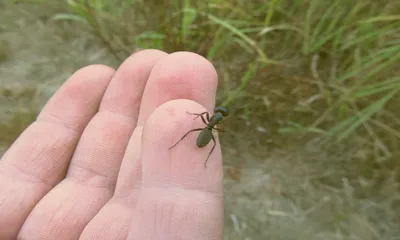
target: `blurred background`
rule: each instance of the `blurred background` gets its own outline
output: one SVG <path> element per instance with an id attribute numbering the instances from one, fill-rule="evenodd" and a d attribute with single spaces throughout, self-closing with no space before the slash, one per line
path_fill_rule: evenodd
<path id="1" fill-rule="evenodd" d="M 270 239 L 372 239 L 400 240 L 400 103 L 400 0 L 333 0 L 329 1 L 311 0 L 172 0 L 168 1 L 146 0 L 91 0 L 23 1 L 1 0 L 0 8 L 0 156 L 35 118 L 44 104 L 64 81 L 79 68 L 94 63 L 106 64 L 116 68 L 131 53 L 140 49 L 155 48 L 170 52 L 186 50 L 201 54 L 213 63 L 219 74 L 217 105 L 228 106 L 232 113 L 222 125 L 226 132 L 220 133 L 225 169 L 225 239 L 241 240 Z"/>

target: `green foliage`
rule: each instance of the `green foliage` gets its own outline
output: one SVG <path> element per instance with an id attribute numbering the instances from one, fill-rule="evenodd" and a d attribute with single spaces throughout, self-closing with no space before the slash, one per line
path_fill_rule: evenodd
<path id="1" fill-rule="evenodd" d="M 394 128 L 379 118 L 382 112 L 389 111 L 387 104 L 397 99 L 400 86 L 398 77 L 399 71 L 396 67 L 400 61 L 400 45 L 398 40 L 400 35 L 399 5 L 392 1 L 353 1 L 345 0 L 323 1 L 299 1 L 280 0 L 262 1 L 224 0 L 204 1 L 178 0 L 161 3 L 155 0 L 141 1 L 69 0 L 70 12 L 57 15 L 55 19 L 79 20 L 88 24 L 104 41 L 115 56 L 122 60 L 130 54 L 134 49 L 153 48 L 169 51 L 178 51 L 183 50 L 197 52 L 216 64 L 219 71 L 226 72 L 234 69 L 233 79 L 223 89 L 223 104 L 245 101 L 247 108 L 251 109 L 252 95 L 263 95 L 269 99 L 272 90 L 255 94 L 250 85 L 260 84 L 267 86 L 271 76 L 263 72 L 280 67 L 284 68 L 284 78 L 289 79 L 301 76 L 318 88 L 312 94 L 297 96 L 287 96 L 290 102 L 283 99 L 288 117 L 274 120 L 280 122 L 280 133 L 300 132 L 321 134 L 342 141 L 354 134 L 362 134 L 366 128 L 372 129 L 373 134 L 368 137 L 379 138 L 383 126 L 387 129 Z M 298 113 L 314 113 L 306 118 Z M 398 113 L 394 112 L 391 116 L 397 119 Z"/>

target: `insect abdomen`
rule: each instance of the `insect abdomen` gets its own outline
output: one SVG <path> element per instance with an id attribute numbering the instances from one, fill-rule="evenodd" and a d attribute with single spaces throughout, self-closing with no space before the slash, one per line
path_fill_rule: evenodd
<path id="1" fill-rule="evenodd" d="M 205 147 L 211 140 L 212 138 L 212 132 L 208 129 L 203 129 L 200 133 L 197 139 L 197 141 L 196 143 L 199 148 Z"/>

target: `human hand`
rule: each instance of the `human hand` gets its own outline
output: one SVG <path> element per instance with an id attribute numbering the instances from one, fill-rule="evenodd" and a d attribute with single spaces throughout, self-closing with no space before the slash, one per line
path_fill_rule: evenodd
<path id="1" fill-rule="evenodd" d="M 198 133 L 191 134 L 172 150 L 168 149 L 190 129 L 205 126 L 200 119 L 195 120 L 185 112 L 213 112 L 217 83 L 217 75 L 215 69 L 207 60 L 196 54 L 185 52 L 169 54 L 156 50 L 144 50 L 134 54 L 124 61 L 117 71 L 102 65 L 93 65 L 81 69 L 71 76 L 46 104 L 35 122 L 28 127 L 8 150 L 0 161 L 0 239 L 58 240 L 75 239 L 141 239 L 191 239 L 223 239 L 223 177 L 221 151 L 218 143 L 205 168 L 203 164 L 213 144 L 198 149 L 195 143 Z"/>

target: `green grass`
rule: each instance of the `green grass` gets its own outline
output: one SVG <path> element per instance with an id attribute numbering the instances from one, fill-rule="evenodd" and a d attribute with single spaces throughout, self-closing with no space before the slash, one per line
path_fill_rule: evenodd
<path id="1" fill-rule="evenodd" d="M 365 232 L 371 233 L 369 239 L 396 239 L 395 226 L 399 225 L 400 166 L 398 160 L 399 153 L 400 128 L 399 93 L 400 85 L 400 5 L 398 1 L 369 0 L 363 1 L 339 0 L 328 1 L 310 0 L 280 0 L 262 1 L 226 0 L 199 1 L 189 0 L 160 1 L 126 0 L 116 1 L 102 0 L 70 0 L 62 2 L 29 1 L 33 4 L 48 6 L 57 5 L 57 13 L 49 18 L 61 24 L 70 24 L 89 31 L 99 38 L 113 57 L 121 61 L 137 49 L 154 48 L 169 52 L 186 50 L 201 54 L 214 64 L 219 74 L 218 104 L 231 107 L 232 116 L 224 123 L 227 134 L 221 136 L 228 158 L 226 162 L 227 167 L 239 168 L 247 164 L 262 168 L 266 163 L 262 161 L 253 161 L 251 155 L 264 160 L 272 151 L 282 151 L 288 156 L 287 149 L 300 148 L 294 155 L 299 158 L 280 160 L 289 165 L 282 173 L 292 185 L 308 185 L 307 189 L 290 187 L 286 189 L 290 201 L 285 205 L 293 222 L 311 215 L 328 227 L 315 230 L 326 239 L 365 239 Z M 18 132 L 23 129 L 12 116 L 7 122 L 0 124 L 1 129 L 10 126 Z M 278 160 L 269 165 L 273 175 L 281 174 L 277 169 Z M 304 172 L 296 175 L 290 161 L 294 161 Z M 286 239 L 283 232 L 265 236 L 275 239 Z M 319 205 L 324 196 L 332 196 L 329 205 Z M 250 202 L 263 202 L 261 185 L 258 198 Z M 322 209 L 309 214 L 305 209 L 314 209 L 315 205 Z M 249 176 L 247 188 L 251 189 L 254 180 Z M 311 156 L 310 148 L 318 152 L 318 157 Z M 21 124 L 27 124 L 32 119 L 21 115 L 21 119 L 29 119 Z M 7 141 L 14 139 L 16 135 L 6 134 L 12 136 Z M 247 183 L 237 183 L 239 188 Z"/>
<path id="2" fill-rule="evenodd" d="M 36 88 L 27 86 L 19 89 L 5 88 L 6 87 L 0 88 L 0 101 L 6 105 L 15 105 L 11 108 L 14 109 L 7 114 L 2 114 L 0 120 L 0 146 L 6 148 L 16 140 L 23 130 L 35 120 L 40 108 L 37 101 L 37 96 L 38 92 Z M 5 113 L 6 111 L 2 105 L 2 109 Z"/>
<path id="3" fill-rule="evenodd" d="M 96 34 L 101 37 L 115 56 L 122 60 L 136 48 L 156 48 L 168 51 L 188 50 L 201 54 L 216 64 L 219 72 L 237 70 L 230 77 L 230 86 L 224 86 L 223 95 L 219 97 L 220 103 L 238 105 L 243 103 L 251 105 L 246 96 L 252 95 L 251 88 L 246 86 L 256 84 L 267 85 L 270 77 L 262 72 L 281 67 L 287 81 L 294 77 L 303 77 L 315 91 L 302 94 L 285 107 L 285 111 L 302 111 L 298 119 L 282 119 L 280 126 L 281 132 L 312 132 L 337 137 L 339 141 L 368 128 L 377 133 L 368 135 L 375 139 L 383 129 L 377 125 L 387 126 L 379 117 L 379 113 L 390 110 L 385 107 L 387 103 L 398 97 L 397 93 L 400 88 L 399 70 L 395 67 L 400 61 L 400 45 L 398 39 L 400 33 L 399 4 L 394 1 L 298 1 L 276 0 L 267 3 L 242 1 L 173 1 L 161 4 L 156 1 L 119 1 L 119 5 L 111 1 L 76 1 L 68 1 L 71 11 L 55 16 L 56 19 L 78 20 L 87 23 Z M 263 113 L 249 117 L 263 118 Z M 301 117 L 306 113 L 314 117 Z M 269 97 L 268 91 L 262 93 Z"/>
<path id="4" fill-rule="evenodd" d="M 23 111 L 19 111 L 13 112 L 9 118 L 5 121 L 0 122 L 0 132 L 2 133 L 0 136 L 0 144 L 3 148 L 3 146 L 7 148 L 12 143 L 13 143 L 25 128 L 29 125 L 36 119 L 39 109 L 28 109 L 30 110 Z"/>

